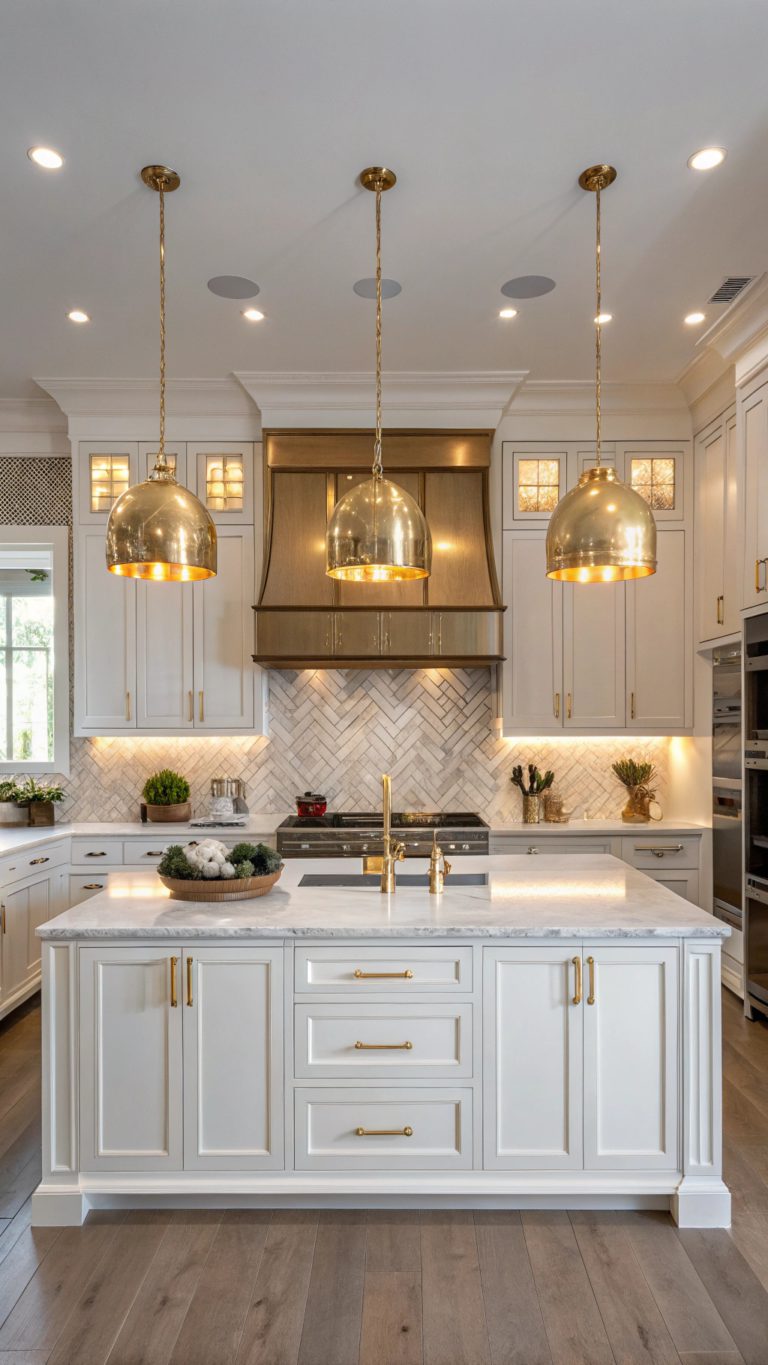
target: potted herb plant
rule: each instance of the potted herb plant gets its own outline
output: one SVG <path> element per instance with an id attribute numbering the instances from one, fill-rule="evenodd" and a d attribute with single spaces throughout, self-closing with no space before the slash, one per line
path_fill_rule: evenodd
<path id="1" fill-rule="evenodd" d="M 628 758 L 618 760 L 612 764 L 612 769 L 619 780 L 627 789 L 627 801 L 622 811 L 622 821 L 626 823 L 647 823 L 652 819 L 662 819 L 661 814 L 652 817 L 650 808 L 652 803 L 657 804 L 655 786 L 657 779 L 656 770 L 651 762 L 639 762 Z"/>
<path id="2" fill-rule="evenodd" d="M 0 827 L 24 825 L 28 822 L 28 813 L 25 807 L 18 804 L 21 796 L 21 789 L 14 777 L 0 781 Z"/>
<path id="3" fill-rule="evenodd" d="M 156 822 L 185 822 L 191 818 L 190 787 L 189 783 L 184 777 L 170 769 L 162 769 L 148 778 L 142 790 L 147 809 L 148 820 Z"/>
<path id="4" fill-rule="evenodd" d="M 54 805 L 64 800 L 64 790 L 58 785 L 38 784 L 33 777 L 29 777 L 18 790 L 17 803 L 27 810 L 27 823 L 31 826 L 52 826 L 55 822 Z"/>

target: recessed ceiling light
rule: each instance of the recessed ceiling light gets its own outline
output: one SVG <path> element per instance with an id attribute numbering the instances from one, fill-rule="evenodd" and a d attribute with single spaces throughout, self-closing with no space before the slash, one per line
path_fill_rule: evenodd
<path id="1" fill-rule="evenodd" d="M 250 308 L 242 310 L 242 314 L 248 321 L 256 323 L 264 319 L 265 315 L 259 310 L 255 308 Z"/>
<path id="2" fill-rule="evenodd" d="M 353 284 L 353 291 L 360 297 L 372 299 L 376 298 L 376 279 L 371 277 L 359 280 Z M 382 298 L 387 299 L 397 296 L 402 290 L 401 284 L 395 280 L 382 278 Z"/>
<path id="3" fill-rule="evenodd" d="M 74 323 L 82 324 L 90 321 L 90 315 L 80 309 L 72 309 L 67 314 L 67 318 Z"/>
<path id="4" fill-rule="evenodd" d="M 61 168 L 63 164 L 63 157 L 53 149 L 44 147 L 33 147 L 27 150 L 28 157 L 36 164 L 43 168 L 52 170 Z"/>
<path id="5" fill-rule="evenodd" d="M 689 157 L 687 163 L 690 168 L 702 171 L 711 169 L 716 167 L 724 161 L 726 154 L 725 149 L 720 147 L 708 147 L 699 150 Z"/>
<path id="6" fill-rule="evenodd" d="M 702 323 L 705 319 L 705 314 L 700 311 L 694 311 L 685 316 L 684 321 L 687 326 L 696 326 Z"/>
<path id="7" fill-rule="evenodd" d="M 613 316 L 610 312 L 602 312 L 595 316 L 594 320 L 595 324 L 605 325 L 611 321 Z"/>
<path id="8" fill-rule="evenodd" d="M 258 284 L 247 278 L 234 275 L 219 275 L 208 280 L 207 287 L 215 296 L 231 299 L 248 299 L 257 296 L 260 291 Z"/>
<path id="9" fill-rule="evenodd" d="M 511 319 L 517 316 L 517 312 L 516 308 L 506 307 L 499 310 L 499 319 Z"/>
<path id="10" fill-rule="evenodd" d="M 541 275 L 527 275 L 509 280 L 502 285 L 500 292 L 506 297 L 517 299 L 525 299 L 539 297 L 551 292 L 555 287 L 555 282 L 552 278 Z"/>

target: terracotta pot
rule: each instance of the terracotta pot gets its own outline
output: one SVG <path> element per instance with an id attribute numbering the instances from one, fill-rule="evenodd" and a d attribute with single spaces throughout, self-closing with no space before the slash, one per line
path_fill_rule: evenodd
<path id="1" fill-rule="evenodd" d="M 186 802 L 168 805 L 160 805 L 147 803 L 147 816 L 149 821 L 167 823 L 173 822 L 177 823 L 188 822 L 191 818 L 191 802 Z"/>

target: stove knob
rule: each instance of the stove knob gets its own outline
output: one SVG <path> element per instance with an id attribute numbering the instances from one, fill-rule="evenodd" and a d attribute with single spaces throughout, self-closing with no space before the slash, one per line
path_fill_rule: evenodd
<path id="1" fill-rule="evenodd" d="M 303 849 L 307 849 L 307 851 L 310 847 L 310 843 L 301 843 L 300 846 Z"/>
<path id="2" fill-rule="evenodd" d="M 462 847 L 462 850 L 467 851 L 471 850 L 470 849 L 470 845 L 468 842 L 464 842 L 461 847 Z"/>
<path id="3" fill-rule="evenodd" d="M 350 846 L 348 843 L 344 843 L 343 845 L 342 843 L 342 851 L 346 853 L 350 851 Z"/>
<path id="4" fill-rule="evenodd" d="M 361 851 L 363 852 L 367 852 L 369 846 L 367 842 L 366 842 L 361 845 Z"/>
<path id="5" fill-rule="evenodd" d="M 456 848 L 456 844 L 454 843 L 450 843 L 447 847 L 451 850 L 455 850 Z"/>

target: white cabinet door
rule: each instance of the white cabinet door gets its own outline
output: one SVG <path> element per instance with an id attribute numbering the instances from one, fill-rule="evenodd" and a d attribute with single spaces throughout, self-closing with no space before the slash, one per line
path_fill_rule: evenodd
<path id="1" fill-rule="evenodd" d="M 185 443 L 165 443 L 165 451 L 167 462 L 177 482 L 184 486 L 188 485 Z M 155 467 L 158 446 L 156 442 L 144 442 L 139 444 L 139 480 L 145 480 Z"/>
<path id="2" fill-rule="evenodd" d="M 256 714 L 256 670 L 252 661 L 253 637 L 253 605 L 255 601 L 254 562 L 254 534 L 252 528 L 224 526 L 218 531 L 218 569 L 215 577 L 194 585 L 194 685 L 195 729 L 216 731 L 261 729 L 262 717 Z"/>
<path id="3" fill-rule="evenodd" d="M 562 693 L 562 586 L 546 577 L 545 531 L 505 531 L 503 538 L 503 599 L 507 609 L 504 616 L 503 721 L 505 733 L 517 733 L 521 730 L 530 730 L 537 734 L 562 728 L 564 707 Z"/>
<path id="4" fill-rule="evenodd" d="M 677 1147 L 677 1051 L 678 951 L 675 946 L 639 947 L 632 945 L 584 947 L 584 1163 L 586 1169 L 677 1169 L 679 1162 Z"/>
<path id="5" fill-rule="evenodd" d="M 277 1169 L 284 1166 L 282 1106 L 284 1088 L 282 1034 L 283 1003 L 282 986 L 283 948 L 261 949 L 238 943 L 229 948 L 202 948 L 184 951 L 184 1096 L 185 1168 L 229 1170 Z"/>
<path id="6" fill-rule="evenodd" d="M 670 870 L 663 873 L 646 873 L 655 881 L 694 904 L 699 905 L 699 875 L 697 870 Z M 730 945 L 733 939 L 729 939 L 725 942 Z"/>
<path id="7" fill-rule="evenodd" d="M 690 650 L 688 601 L 690 592 L 686 530 L 666 527 L 657 531 L 657 572 L 650 577 L 630 582 L 626 587 L 627 620 L 627 726 L 677 733 L 692 724 L 692 684 L 689 671 Z"/>
<path id="8" fill-rule="evenodd" d="M 740 413 L 744 455 L 745 503 L 743 608 L 768 604 L 768 384 L 763 384 L 742 400 Z"/>
<path id="9" fill-rule="evenodd" d="M 251 442 L 240 443 L 234 442 L 202 443 L 188 442 L 187 447 L 187 481 L 218 525 L 252 525 L 254 521 L 254 446 Z"/>
<path id="10" fill-rule="evenodd" d="M 742 505 L 743 478 L 737 434 L 737 425 L 735 412 L 726 415 L 725 428 L 726 453 L 725 458 L 725 531 L 723 592 L 724 600 L 721 611 L 723 633 L 731 634 L 741 630 L 741 562 L 743 550 Z"/>
<path id="11" fill-rule="evenodd" d="M 697 438 L 695 457 L 699 480 L 698 490 L 699 544 L 699 640 L 704 641 L 716 638 L 724 633 L 725 497 L 726 465 L 726 436 L 724 422 L 718 422 L 714 429 Z"/>
<path id="12" fill-rule="evenodd" d="M 114 502 L 127 488 L 147 476 L 139 470 L 137 442 L 79 442 L 76 456 L 74 447 L 72 457 L 77 466 L 73 490 L 75 495 L 74 520 L 82 524 L 99 524 L 104 530 Z"/>
<path id="13" fill-rule="evenodd" d="M 103 527 L 95 530 L 79 528 L 76 534 L 75 548 L 77 585 L 75 623 L 76 637 L 75 734 L 97 734 L 115 730 L 136 730 L 135 689 L 136 665 L 136 582 L 108 573 L 106 567 Z"/>
<path id="14" fill-rule="evenodd" d="M 623 583 L 609 584 L 565 584 L 564 589 L 564 658 L 565 728 L 610 729 L 625 728 L 625 591 Z"/>
<path id="15" fill-rule="evenodd" d="M 80 1136 L 82 1169 L 149 1170 L 182 1170 L 182 980 L 180 950 L 170 948 L 153 947 L 84 948 L 80 950 L 80 1079 L 81 1093 Z"/>
<path id="16" fill-rule="evenodd" d="M 574 1001 L 581 954 L 580 947 L 562 946 L 486 949 L 484 953 L 484 1164 L 487 1169 L 576 1169 L 582 1167 L 582 1007 Z"/>
<path id="17" fill-rule="evenodd" d="M 12 886 L 2 893 L 1 925 L 2 979 L 2 1003 L 7 1006 L 15 996 L 20 996 L 39 974 L 41 949 L 35 930 L 50 917 L 53 912 L 53 890 L 51 874 L 45 873 Z"/>
<path id="18" fill-rule="evenodd" d="M 193 626 L 193 586 L 189 584 L 171 582 L 155 583 L 142 581 L 137 583 L 137 652 L 136 721 L 138 729 L 193 729 L 194 719 Z"/>

